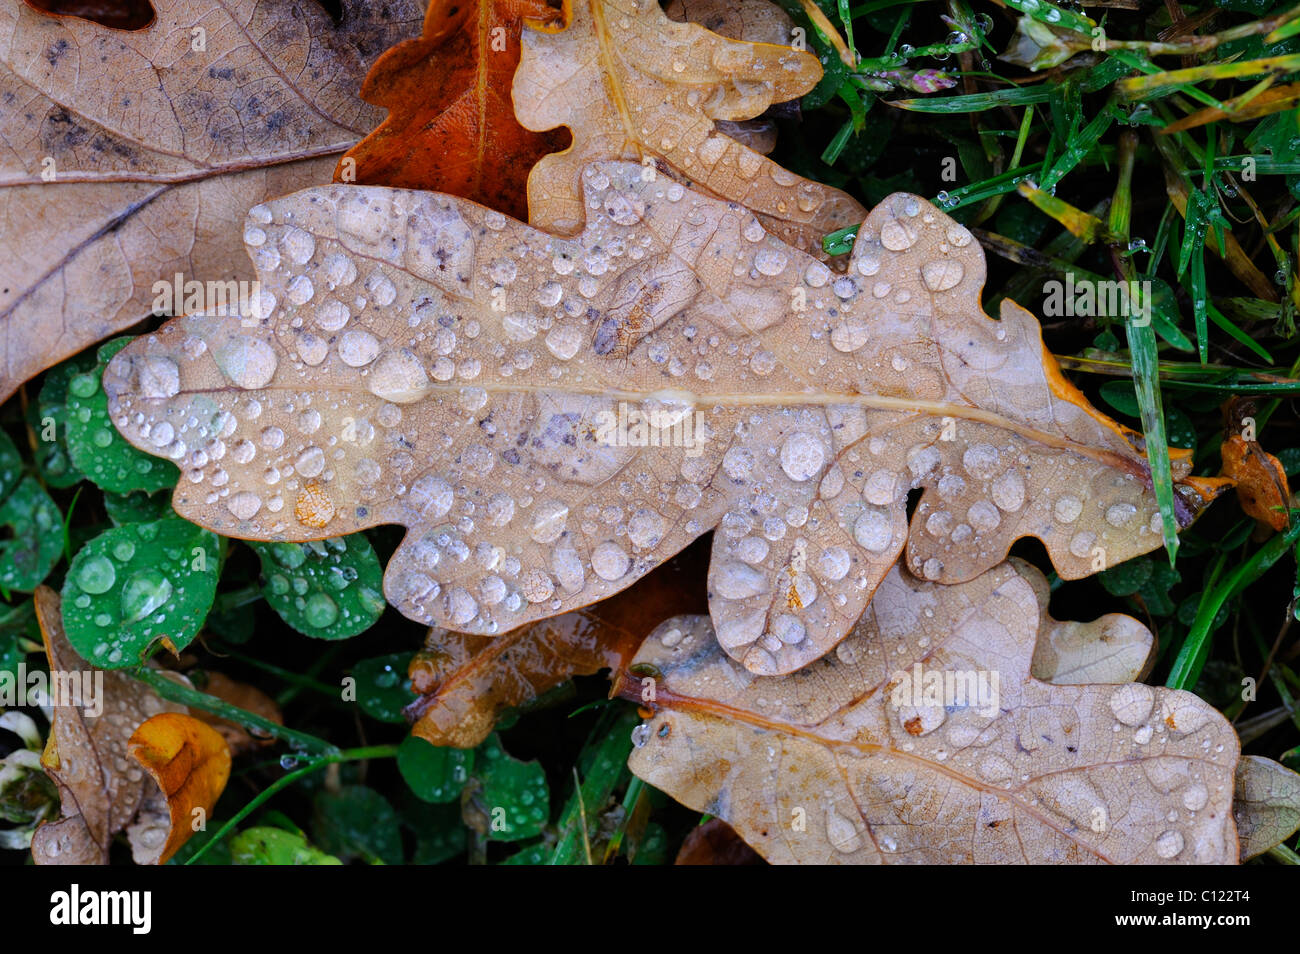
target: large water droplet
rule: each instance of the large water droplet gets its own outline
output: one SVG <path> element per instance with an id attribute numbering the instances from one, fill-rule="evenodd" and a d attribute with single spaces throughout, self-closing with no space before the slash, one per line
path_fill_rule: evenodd
<path id="1" fill-rule="evenodd" d="M 146 617 L 164 605 L 172 597 L 173 587 L 168 578 L 158 568 L 148 567 L 134 572 L 124 585 L 121 597 L 123 622 L 136 622 Z"/>
<path id="2" fill-rule="evenodd" d="M 116 579 L 116 571 L 111 561 L 103 556 L 93 556 L 82 565 L 76 575 L 76 582 L 81 589 L 88 593 L 99 594 L 106 592 L 112 587 Z"/>

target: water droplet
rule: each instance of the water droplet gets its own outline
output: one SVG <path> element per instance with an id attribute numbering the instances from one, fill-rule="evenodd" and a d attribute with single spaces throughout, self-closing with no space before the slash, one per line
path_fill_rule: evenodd
<path id="1" fill-rule="evenodd" d="M 77 585 L 84 591 L 91 594 L 100 594 L 106 592 L 113 586 L 116 579 L 116 571 L 114 565 L 107 557 L 96 555 L 86 560 L 78 570 L 76 576 Z"/>
<path id="2" fill-rule="evenodd" d="M 309 626 L 319 629 L 327 628 L 337 620 L 339 613 L 337 604 L 331 597 L 324 593 L 316 592 L 307 598 L 302 611 L 305 620 Z"/>
<path id="3" fill-rule="evenodd" d="M 152 567 L 147 567 L 134 572 L 123 586 L 121 598 L 122 617 L 124 622 L 136 622 L 156 611 L 170 600 L 174 589 L 170 581 L 159 569 Z"/>

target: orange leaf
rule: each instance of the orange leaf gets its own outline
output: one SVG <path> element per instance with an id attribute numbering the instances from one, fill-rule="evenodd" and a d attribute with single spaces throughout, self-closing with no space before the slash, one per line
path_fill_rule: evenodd
<path id="1" fill-rule="evenodd" d="M 1243 511 L 1262 525 L 1278 532 L 1285 530 L 1289 524 L 1290 490 L 1284 467 L 1276 457 L 1266 452 L 1255 439 L 1254 405 L 1248 401 L 1234 399 L 1223 405 L 1226 427 L 1224 439 L 1221 445 L 1222 475 L 1235 481 L 1238 499 Z"/>
<path id="2" fill-rule="evenodd" d="M 519 61 L 521 25 L 526 17 L 552 24 L 561 14 L 541 0 L 433 0 L 425 16 L 423 36 L 397 44 L 380 58 L 367 76 L 360 94 L 366 102 L 390 109 L 390 115 L 377 129 L 345 154 L 335 173 L 335 181 L 349 181 L 349 164 L 355 163 L 355 182 L 442 191 L 472 199 L 521 219 L 526 217 L 525 187 L 529 170 L 541 156 L 565 147 L 567 136 L 558 130 L 539 134 L 525 130 L 516 122 L 510 94 L 512 78 Z"/>
<path id="3" fill-rule="evenodd" d="M 154 863 L 164 863 L 192 836 L 196 810 L 201 810 L 200 820 L 206 820 L 224 789 L 231 769 L 230 750 L 221 734 L 198 719 L 179 713 L 162 713 L 149 719 L 138 727 L 128 741 L 128 752 L 155 780 L 165 797 L 170 820 L 167 839 Z"/>

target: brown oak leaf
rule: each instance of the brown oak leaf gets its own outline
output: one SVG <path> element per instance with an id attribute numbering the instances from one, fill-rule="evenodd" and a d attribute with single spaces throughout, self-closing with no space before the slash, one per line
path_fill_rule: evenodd
<path id="1" fill-rule="evenodd" d="M 525 18 L 551 23 L 561 15 L 543 0 L 433 0 L 426 15 L 422 37 L 402 42 L 379 58 L 367 76 L 360 94 L 365 101 L 389 110 L 389 118 L 344 156 L 335 172 L 335 180 L 434 190 L 463 196 L 519 218 L 527 217 L 526 180 L 532 165 L 545 154 L 564 148 L 567 138 L 562 132 L 533 133 L 522 128 L 515 119 L 509 89 L 519 58 L 521 26 Z"/>
<path id="2" fill-rule="evenodd" d="M 453 196 L 339 185 L 308 190 L 252 209 L 247 233 L 266 299 L 261 321 L 201 315 L 178 318 L 120 351 L 104 374 L 111 417 L 132 444 L 176 460 L 183 472 L 172 502 L 179 514 L 229 537 L 303 541 L 393 522 L 409 529 L 385 574 L 385 595 L 406 616 L 463 632 L 493 635 L 611 596 L 713 527 L 709 610 L 727 651 L 757 673 L 791 672 L 831 650 L 848 632 L 901 552 L 914 575 L 945 584 L 968 580 L 1001 561 L 1016 538 L 1038 536 L 1063 579 L 1079 578 L 1161 545 L 1158 511 L 1140 438 L 1096 411 L 1061 375 L 1030 312 L 1006 301 L 996 322 L 980 310 L 985 258 L 968 231 L 916 196 L 891 195 L 865 219 L 845 276 L 767 234 L 753 215 L 667 180 L 646 181 L 635 163 L 597 163 L 585 174 L 590 221 L 577 238 L 555 237 Z M 1189 453 L 1173 462 L 1180 526 L 1190 522 L 1223 482 L 1189 476 Z M 909 525 L 908 494 L 923 489 Z"/>
<path id="3" fill-rule="evenodd" d="M 150 315 L 158 298 L 155 282 L 173 283 L 178 272 L 186 281 L 228 283 L 253 279 L 240 239 L 244 215 L 251 205 L 315 182 L 327 182 L 338 155 L 377 125 L 382 112 L 357 100 L 356 91 L 372 59 L 395 40 L 415 33 L 423 10 L 419 0 L 396 0 L 379 7 L 356 0 L 344 0 L 344 25 L 337 28 L 319 5 L 285 0 L 232 0 L 216 5 L 190 0 L 157 0 L 158 17 L 148 29 L 125 33 L 72 17 L 53 18 L 16 3 L 0 6 L 0 195 L 0 401 L 8 397 L 22 382 L 73 353 Z"/>
<path id="4" fill-rule="evenodd" d="M 1279 763 L 1261 756 L 1244 755 L 1238 764 L 1235 783 L 1234 813 L 1243 860 L 1262 854 L 1292 836 L 1300 826 L 1300 776 Z"/>
<path id="5" fill-rule="evenodd" d="M 703 582 L 709 557 L 705 547 L 691 546 L 607 600 L 496 636 L 471 635 L 434 627 L 427 636 L 425 649 L 412 660 L 409 671 L 413 690 L 421 697 L 406 710 L 409 716 L 418 717 L 411 731 L 435 745 L 474 748 L 486 738 L 503 710 L 531 702 L 544 692 L 577 675 L 589 675 L 603 668 L 616 669 L 627 666 L 644 638 L 664 617 L 706 611 Z"/>
<path id="6" fill-rule="evenodd" d="M 797 176 L 716 129 L 715 121 L 748 120 L 777 103 L 808 93 L 823 75 L 815 55 L 785 46 L 721 37 L 694 23 L 676 23 L 652 0 L 566 0 L 566 26 L 561 29 L 524 28 L 522 57 L 512 86 L 516 114 L 523 127 L 541 132 L 567 125 L 574 138 L 569 149 L 540 159 L 528 177 L 529 221 L 538 228 L 565 235 L 580 231 L 585 221 L 583 167 L 595 160 L 626 159 L 642 162 L 648 179 L 660 166 L 697 188 L 752 209 L 770 232 L 799 248 L 819 254 L 824 234 L 860 222 L 866 211 L 848 194 Z"/>
<path id="7" fill-rule="evenodd" d="M 1030 675 L 1040 612 L 1026 568 L 1007 563 L 968 582 L 944 586 L 916 580 L 901 569 L 892 570 L 851 635 L 830 654 L 798 673 L 778 678 L 756 676 L 735 665 L 716 645 L 707 617 L 682 617 L 666 622 L 644 643 L 633 665 L 656 670 L 655 713 L 628 761 L 632 772 L 689 807 L 721 817 L 768 861 L 783 863 L 1236 863 L 1239 845 L 1230 807 L 1240 744 L 1228 722 L 1194 694 L 1139 684 L 1073 686 L 1044 683 Z M 624 681 L 625 693 L 643 699 L 640 675 Z"/>

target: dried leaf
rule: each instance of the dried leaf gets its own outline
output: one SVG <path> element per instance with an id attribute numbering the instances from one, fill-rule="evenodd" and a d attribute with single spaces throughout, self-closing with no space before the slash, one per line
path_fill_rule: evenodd
<path id="1" fill-rule="evenodd" d="M 1138 681 L 1144 676 L 1153 657 L 1155 639 L 1150 630 L 1132 617 L 1119 613 L 1107 614 L 1089 622 L 1055 620 L 1049 615 L 1050 589 L 1046 579 L 1037 569 L 1017 558 L 1007 561 L 1034 589 L 1039 609 L 1039 631 L 1031 666 L 1031 674 L 1035 679 L 1061 685 L 1116 684 Z"/>
<path id="2" fill-rule="evenodd" d="M 785 46 L 792 44 L 794 23 L 786 12 L 770 0 L 670 0 L 663 8 L 666 16 L 678 23 L 695 23 L 716 34 L 731 39 Z"/>
<path id="3" fill-rule="evenodd" d="M 763 858 L 751 849 L 732 828 L 719 818 L 711 818 L 706 822 L 692 829 L 684 840 L 673 864 L 681 866 L 753 865 L 763 863 Z"/>
<path id="4" fill-rule="evenodd" d="M 219 672 L 207 672 L 203 691 L 233 705 L 279 724 L 283 724 L 283 717 L 279 706 L 273 699 L 257 687 L 234 680 Z M 200 710 L 192 710 L 193 716 L 211 726 L 224 738 L 233 755 L 238 755 L 262 745 L 272 743 L 270 738 L 255 739 L 244 726 Z"/>
<path id="5" fill-rule="evenodd" d="M 917 197 L 896 193 L 872 211 L 858 234 L 849 275 L 836 277 L 825 265 L 765 234 L 754 216 L 665 180 L 646 182 L 634 163 L 599 163 L 586 176 L 591 221 L 578 239 L 555 238 L 453 196 L 366 187 L 314 188 L 251 210 L 262 288 L 279 303 L 256 327 L 225 316 L 187 316 L 135 341 L 112 360 L 103 379 L 113 422 L 134 445 L 178 460 L 184 473 L 172 503 L 178 514 L 229 537 L 302 541 L 389 522 L 410 528 L 384 575 L 385 595 L 407 617 L 490 636 L 609 597 L 714 526 L 709 607 L 726 650 L 755 672 L 790 672 L 826 653 L 844 637 L 901 551 L 915 574 L 944 584 L 968 580 L 999 561 L 1020 536 L 1041 538 L 1062 578 L 1075 579 L 1161 545 L 1158 511 L 1139 437 L 1097 412 L 1060 374 L 1030 313 L 1006 301 L 996 322 L 979 309 L 985 257 L 968 231 Z M 1173 456 L 1181 525 L 1190 521 L 1225 482 L 1189 477 L 1190 454 Z M 924 487 L 908 532 L 908 491 Z M 147 436 L 157 427 L 174 439 L 164 450 Z"/>
<path id="6" fill-rule="evenodd" d="M 165 800 L 168 822 L 161 840 L 152 828 L 132 840 L 137 863 L 164 864 L 193 834 L 195 820 L 206 821 L 225 787 L 231 768 L 231 751 L 222 735 L 198 719 L 182 713 L 168 712 L 153 716 L 139 726 L 128 740 L 128 752 L 153 778 Z"/>
<path id="7" fill-rule="evenodd" d="M 646 635 L 665 617 L 705 611 L 703 582 L 707 565 L 707 550 L 692 546 L 616 595 L 591 606 L 528 625 L 495 637 L 461 633 L 434 627 L 427 636 L 425 649 L 411 661 L 410 673 L 413 689 L 422 696 L 406 710 L 417 717 L 412 733 L 436 745 L 472 749 L 486 738 L 503 710 L 525 704 L 576 675 L 589 675 L 603 668 L 625 668 Z"/>
<path id="8" fill-rule="evenodd" d="M 148 0 L 23 0 L 31 7 L 47 15 L 80 17 L 113 29 L 126 30 L 138 30 L 149 26 L 155 19 L 154 10 Z"/>
<path id="9" fill-rule="evenodd" d="M 643 645 L 635 664 L 658 669 L 656 710 L 629 761 L 632 772 L 691 808 L 720 816 L 769 861 L 816 863 L 1235 863 L 1239 850 L 1230 805 L 1240 744 L 1228 722 L 1192 693 L 1131 683 L 1117 686 L 1056 686 L 1029 675 L 1039 616 L 1033 586 L 1006 563 L 969 582 L 945 586 L 915 580 L 899 568 L 891 572 L 853 633 L 833 654 L 798 673 L 778 679 L 747 674 L 717 649 L 706 617 L 680 617 L 663 624 Z M 624 682 L 624 693 L 640 695 L 640 686 Z"/>
<path id="10" fill-rule="evenodd" d="M 88 691 L 79 697 L 86 707 L 70 703 L 53 706 L 52 728 L 41 762 L 60 791 L 62 818 L 38 827 L 32 841 L 33 860 L 38 864 L 107 864 L 110 839 L 133 823 L 143 808 L 149 817 L 151 796 L 162 797 L 156 785 L 138 766 L 128 760 L 128 741 L 138 725 L 160 713 L 183 713 L 185 708 L 160 698 L 145 685 L 119 672 L 95 670 L 78 656 L 64 634 L 57 592 L 41 586 L 34 598 L 51 672 L 77 675 L 80 682 L 102 678 L 101 713 L 91 714 L 94 701 Z M 160 836 L 150 850 L 156 850 L 165 840 Z"/>
<path id="11" fill-rule="evenodd" d="M 1290 525 L 1291 494 L 1285 469 L 1277 457 L 1267 452 L 1255 439 L 1254 404 L 1248 401 L 1235 399 L 1224 404 L 1225 432 L 1220 448 L 1223 476 L 1233 481 L 1242 510 L 1264 527 L 1280 533 Z"/>
<path id="12" fill-rule="evenodd" d="M 1244 755 L 1236 767 L 1234 812 L 1243 860 L 1262 854 L 1291 836 L 1300 826 L 1300 775 L 1272 760 L 1254 755 Z"/>
<path id="13" fill-rule="evenodd" d="M 567 125 L 574 139 L 570 149 L 541 158 L 528 177 L 529 222 L 558 235 L 580 232 L 586 219 L 582 169 L 593 160 L 628 159 L 644 163 L 644 176 L 653 180 L 657 168 L 756 212 L 767 229 L 796 247 L 819 254 L 824 234 L 860 222 L 866 211 L 848 194 L 797 176 L 715 129 L 715 120 L 750 120 L 774 103 L 793 99 L 811 90 L 823 74 L 815 55 L 785 46 L 728 39 L 695 24 L 673 23 L 654 0 L 569 0 L 567 27 L 558 30 L 524 29 L 523 52 L 512 86 L 516 114 L 523 127 L 540 132 Z"/>
<path id="14" fill-rule="evenodd" d="M 545 23 L 558 20 L 561 13 L 542 0 L 433 0 L 425 16 L 423 36 L 402 42 L 381 56 L 368 74 L 360 94 L 366 102 L 389 109 L 389 116 L 379 127 L 345 155 L 335 173 L 335 180 L 441 191 L 468 198 L 518 218 L 526 217 L 525 187 L 529 170 L 542 155 L 564 148 L 567 136 L 559 132 L 535 133 L 523 129 L 515 119 L 509 88 L 519 60 L 521 26 L 526 17 Z"/>
<path id="15" fill-rule="evenodd" d="M 0 8 L 0 119 L 7 147 L 0 151 L 0 185 L 5 195 L 0 232 L 0 401 L 36 373 L 149 315 L 158 295 L 153 283 L 181 274 L 188 280 L 217 283 L 252 279 L 238 236 L 248 207 L 307 183 L 328 181 L 337 156 L 373 128 L 382 113 L 358 101 L 355 92 L 374 54 L 417 30 L 422 9 L 417 0 L 394 0 L 381 6 L 345 0 L 343 26 L 337 28 L 319 5 L 278 0 L 231 0 L 215 6 L 194 0 L 157 0 L 158 20 L 136 32 L 110 31 L 83 19 L 50 17 L 12 2 Z"/>

